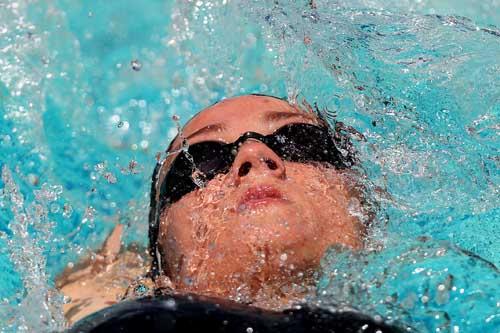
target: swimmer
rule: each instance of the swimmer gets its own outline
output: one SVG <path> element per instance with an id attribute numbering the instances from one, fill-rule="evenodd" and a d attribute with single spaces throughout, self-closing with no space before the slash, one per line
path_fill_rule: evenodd
<path id="1" fill-rule="evenodd" d="M 86 262 L 65 271 L 57 282 L 58 287 L 70 300 L 65 306 L 65 312 L 70 324 L 86 315 L 117 302 L 125 295 L 143 294 L 148 292 L 185 294 L 190 293 L 227 299 L 266 309 L 284 309 L 301 302 L 314 294 L 317 270 L 324 252 L 332 245 L 357 250 L 363 247 L 366 226 L 360 218 L 351 214 L 349 208 L 352 202 L 362 202 L 362 196 L 352 180 L 352 170 L 355 160 L 349 140 L 337 129 L 331 129 L 309 105 L 292 105 L 279 98 L 257 95 L 249 95 L 227 99 L 205 109 L 191 119 L 169 146 L 167 159 L 158 162 L 153 177 L 149 232 L 149 249 L 120 249 L 122 226 L 117 227 L 108 238 L 101 252 Z M 132 282 L 138 274 L 144 277 Z"/>

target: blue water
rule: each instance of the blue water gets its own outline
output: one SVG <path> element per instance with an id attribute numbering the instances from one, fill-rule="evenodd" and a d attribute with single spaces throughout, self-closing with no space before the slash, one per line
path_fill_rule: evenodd
<path id="1" fill-rule="evenodd" d="M 126 241 L 146 244 L 149 181 L 157 152 L 161 152 L 175 132 L 174 114 L 184 122 L 199 109 L 227 96 L 256 92 L 304 99 L 330 109 L 330 115 L 356 128 L 367 140 L 356 142 L 367 183 L 380 207 L 373 229 L 373 242 L 380 250 L 361 255 L 333 250 L 323 260 L 317 301 L 327 304 L 348 305 L 431 332 L 500 332 L 500 278 L 497 268 L 500 262 L 498 120 L 500 108 L 500 3 L 496 0 L 474 1 L 314 1 L 314 7 L 307 1 L 160 1 L 80 2 L 63 0 L 0 2 L 0 166 L 2 170 L 0 204 L 0 328 L 3 332 L 62 330 L 61 296 L 52 289 L 55 274 L 99 245 L 116 223 L 127 225 Z"/>

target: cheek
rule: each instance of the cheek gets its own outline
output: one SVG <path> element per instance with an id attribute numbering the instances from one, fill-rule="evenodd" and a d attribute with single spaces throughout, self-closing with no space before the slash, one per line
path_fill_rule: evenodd
<path id="1" fill-rule="evenodd" d="M 162 218 L 162 222 L 160 225 L 160 237 L 162 246 L 167 250 L 167 255 L 176 261 L 180 258 L 180 253 L 184 256 L 186 261 L 190 257 L 197 257 L 210 241 L 214 239 L 219 231 L 220 225 L 225 215 L 225 210 L 220 205 L 224 196 L 221 192 L 221 189 L 214 186 L 208 186 L 205 188 L 191 192 L 175 203 L 169 208 L 167 213 Z"/>
<path id="2" fill-rule="evenodd" d="M 347 185 L 345 176 L 333 169 L 308 165 L 304 165 L 297 168 L 296 182 L 305 189 L 300 195 L 303 203 L 303 210 L 313 216 L 316 222 L 311 228 L 321 237 L 321 241 L 325 241 L 331 243 L 341 243 L 356 248 L 360 247 L 362 239 L 362 229 L 361 222 L 349 212 L 349 206 L 351 202 L 357 200 L 350 193 Z"/>

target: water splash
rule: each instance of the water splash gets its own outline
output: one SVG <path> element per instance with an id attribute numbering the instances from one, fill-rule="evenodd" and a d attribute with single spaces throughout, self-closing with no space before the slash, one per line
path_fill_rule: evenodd
<path id="1" fill-rule="evenodd" d="M 378 199 L 389 222 L 377 238 L 411 239 L 423 233 L 449 241 L 498 263 L 499 239 L 496 232 L 498 185 L 498 85 L 498 23 L 498 1 L 466 2 L 425 0 L 416 2 L 384 0 L 334 1 L 152 1 L 142 5 L 144 19 L 127 9 L 137 5 L 133 0 L 92 5 L 65 0 L 7 2 L 0 4 L 0 67 L 3 73 L 0 86 L 0 160 L 21 176 L 17 184 L 25 196 L 24 206 L 31 201 L 32 187 L 42 183 L 61 184 L 72 203 L 47 202 L 24 209 L 32 217 L 43 216 L 43 209 L 57 215 L 55 232 L 45 216 L 43 224 L 27 234 L 37 245 L 51 234 L 68 242 L 46 259 L 49 273 L 42 281 L 49 282 L 58 265 L 100 243 L 110 220 L 124 219 L 132 239 L 144 242 L 150 169 L 155 165 L 151 155 L 163 149 L 175 133 L 175 127 L 168 117 L 180 113 L 184 122 L 197 110 L 229 95 L 258 92 L 293 98 L 299 93 L 312 103 L 331 108 L 331 115 L 357 128 L 368 140 L 358 146 L 365 170 Z M 87 208 L 95 209 L 93 230 L 80 226 Z M 100 175 L 92 166 L 107 160 L 107 170 Z M 135 71 L 131 59 L 138 59 L 141 71 Z M 384 266 L 374 259 L 373 267 Z M 11 200 L 3 207 L 10 210 Z"/>
<path id="2" fill-rule="evenodd" d="M 451 239 L 467 249 L 477 251 L 497 264 L 500 258 L 491 251 L 490 241 L 498 245 L 500 240 L 489 237 L 494 225 L 498 178 L 494 173 L 496 150 L 492 145 L 499 140 L 493 133 L 492 123 L 488 121 L 484 132 L 488 139 L 468 134 L 468 124 L 482 123 L 479 119 L 498 119 L 498 84 L 496 78 L 500 73 L 500 65 L 495 54 L 500 53 L 500 44 L 496 34 L 470 20 L 460 17 L 393 12 L 383 9 L 358 8 L 346 6 L 330 6 L 318 0 L 313 7 L 300 3 L 286 6 L 278 2 L 266 6 L 256 1 L 248 13 L 268 31 L 268 43 L 285 50 L 276 64 L 288 75 L 289 92 L 299 90 L 309 101 L 336 111 L 335 117 L 359 130 L 366 138 L 366 144 L 358 144 L 363 167 L 371 181 L 390 195 L 390 200 L 380 197 L 389 216 L 388 231 L 412 237 L 419 234 L 431 234 L 440 239 Z M 459 230 L 466 226 L 470 230 L 465 237 Z M 468 205 L 455 205 L 466 201 Z"/>
<path id="3" fill-rule="evenodd" d="M 9 169 L 3 165 L 2 170 L 2 179 L 4 186 L 2 193 L 3 200 L 12 212 L 12 219 L 8 225 L 9 236 L 2 231 L 1 236 L 6 243 L 10 259 L 22 280 L 23 290 L 20 303 L 8 312 L 0 313 L 2 321 L 6 323 L 5 329 L 11 329 L 20 332 L 42 332 L 59 331 L 65 328 L 65 320 L 62 314 L 62 296 L 53 288 L 46 271 L 46 260 L 43 243 L 49 241 L 51 236 L 51 227 L 47 219 L 47 203 L 56 199 L 57 191 L 40 190 L 36 193 L 40 203 L 33 204 L 34 209 L 30 210 L 26 208 L 24 198 L 15 182 Z M 32 228 L 38 231 L 38 236 L 32 236 Z"/>
<path id="4" fill-rule="evenodd" d="M 495 266 L 472 253 L 459 248 L 447 242 L 441 242 L 426 238 L 413 241 L 392 239 L 391 243 L 398 242 L 399 244 L 389 244 L 385 250 L 359 253 L 331 249 L 323 261 L 323 273 L 318 288 L 318 302 L 325 305 L 331 304 L 345 306 L 355 306 L 367 313 L 374 315 L 381 315 L 388 320 L 408 324 L 424 332 L 452 331 L 457 332 L 493 332 L 500 324 L 500 318 L 498 314 L 500 273 Z"/>

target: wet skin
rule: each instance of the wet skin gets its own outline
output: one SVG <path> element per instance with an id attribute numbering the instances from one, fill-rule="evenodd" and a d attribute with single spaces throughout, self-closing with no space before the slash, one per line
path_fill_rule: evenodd
<path id="1" fill-rule="evenodd" d="M 234 299 L 265 307 L 286 306 L 307 294 L 307 289 L 313 285 L 313 275 L 325 250 L 334 243 L 355 249 L 362 247 L 362 224 L 348 212 L 349 202 L 354 199 L 345 175 L 335 169 L 314 163 L 299 163 L 284 161 L 262 142 L 250 139 L 242 144 L 228 173 L 218 175 L 205 186 L 187 194 L 164 211 L 160 220 L 159 243 L 163 270 L 170 279 L 175 290 Z M 225 100 L 206 109 L 190 120 L 171 146 L 171 153 L 181 148 L 183 138 L 190 144 L 205 141 L 233 142 L 246 132 L 251 131 L 266 135 L 289 123 L 321 124 L 313 113 L 302 110 L 279 99 L 260 96 L 244 96 Z M 175 157 L 175 152 L 165 162 L 170 165 Z"/>

